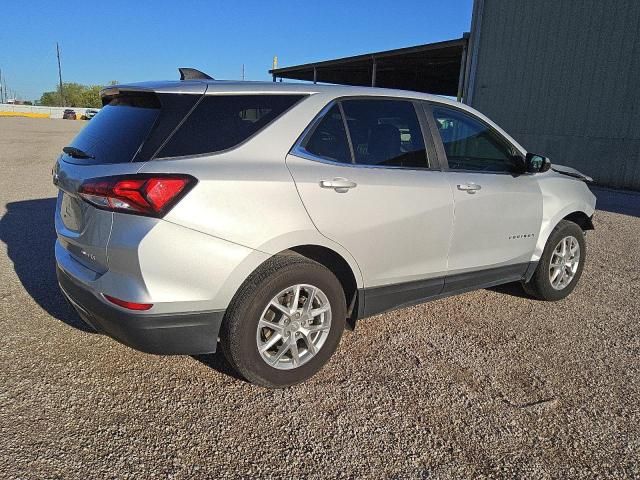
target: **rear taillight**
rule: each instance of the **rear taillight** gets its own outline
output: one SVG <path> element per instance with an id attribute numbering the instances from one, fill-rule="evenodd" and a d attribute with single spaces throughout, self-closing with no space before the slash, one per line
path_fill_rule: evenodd
<path id="1" fill-rule="evenodd" d="M 79 194 L 84 200 L 101 209 L 148 216 L 161 217 L 169 211 L 196 183 L 195 178 L 187 175 L 139 174 L 137 175 L 96 178 L 85 181 L 79 189 Z"/>

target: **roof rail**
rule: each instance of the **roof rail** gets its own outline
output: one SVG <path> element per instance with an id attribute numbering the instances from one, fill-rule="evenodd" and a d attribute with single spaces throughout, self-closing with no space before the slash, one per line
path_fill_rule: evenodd
<path id="1" fill-rule="evenodd" d="M 196 69 L 192 68 L 187 68 L 183 67 L 179 68 L 180 76 L 180 80 L 214 80 L 214 78 Z"/>

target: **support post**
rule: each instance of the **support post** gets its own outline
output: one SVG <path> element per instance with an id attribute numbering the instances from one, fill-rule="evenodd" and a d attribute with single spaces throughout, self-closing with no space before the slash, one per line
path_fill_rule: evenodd
<path id="1" fill-rule="evenodd" d="M 373 57 L 372 69 L 371 82 L 371 86 L 374 87 L 376 86 L 377 65 L 377 62 L 375 57 Z"/>
<path id="2" fill-rule="evenodd" d="M 278 59 L 277 55 L 273 57 L 272 64 L 273 78 L 273 82 L 277 82 L 276 77 L 275 71 L 278 67 Z"/>
<path id="3" fill-rule="evenodd" d="M 468 37 L 466 41 L 462 53 L 461 60 L 459 78 L 457 94 L 457 101 L 460 102 L 462 101 L 463 92 L 465 80 L 466 66 L 467 47 L 468 43 Z"/>
<path id="4" fill-rule="evenodd" d="M 468 42 L 465 78 L 465 84 L 463 90 L 463 99 L 465 104 L 472 106 L 474 101 L 475 89 L 475 82 L 477 67 L 477 61 L 480 39 L 484 6 L 484 0 L 474 0 L 472 15 L 471 30 Z"/>
<path id="5" fill-rule="evenodd" d="M 315 66 L 313 69 L 313 83 L 316 84 L 317 82 L 317 69 Z"/>

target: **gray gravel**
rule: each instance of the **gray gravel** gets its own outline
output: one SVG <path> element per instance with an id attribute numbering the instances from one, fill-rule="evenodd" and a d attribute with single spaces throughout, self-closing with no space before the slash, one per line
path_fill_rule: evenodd
<path id="1" fill-rule="evenodd" d="M 595 232 L 588 237 L 589 256 L 582 280 L 572 297 L 555 304 L 523 299 L 516 287 L 484 290 L 389 313 L 361 322 L 355 333 L 346 333 L 332 362 L 308 383 L 282 391 L 263 390 L 234 377 L 221 355 L 198 357 L 159 357 L 140 353 L 89 331 L 66 306 L 58 291 L 53 270 L 53 213 L 55 192 L 49 174 L 57 153 L 83 124 L 74 121 L 0 118 L 0 250 L 0 303 L 0 478 L 247 478 L 264 477 L 325 478 L 531 478 L 640 477 L 640 270 L 640 216 L 598 211 Z M 640 205 L 640 195 L 625 194 L 623 202 Z"/>

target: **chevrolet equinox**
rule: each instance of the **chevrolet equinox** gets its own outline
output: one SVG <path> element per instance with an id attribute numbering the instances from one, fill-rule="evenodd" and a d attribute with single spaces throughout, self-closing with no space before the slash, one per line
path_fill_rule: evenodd
<path id="1" fill-rule="evenodd" d="M 216 352 L 218 342 L 231 365 L 248 380 L 267 387 L 281 387 L 304 381 L 320 369 L 335 351 L 345 328 L 354 328 L 356 320 L 393 309 L 499 284 L 520 281 L 528 294 L 541 300 L 559 300 L 570 294 L 581 276 L 586 255 L 585 232 L 592 228 L 595 199 L 585 183 L 589 178 L 570 168 L 552 165 L 546 157 L 529 153 L 495 123 L 466 105 L 435 96 L 410 91 L 329 85 L 216 81 L 199 72 L 185 69 L 182 80 L 119 85 L 101 91 L 104 107 L 62 152 L 54 168 L 53 179 L 59 190 L 55 215 L 57 276 L 63 293 L 88 324 L 123 343 L 146 353 L 192 355 Z"/>

